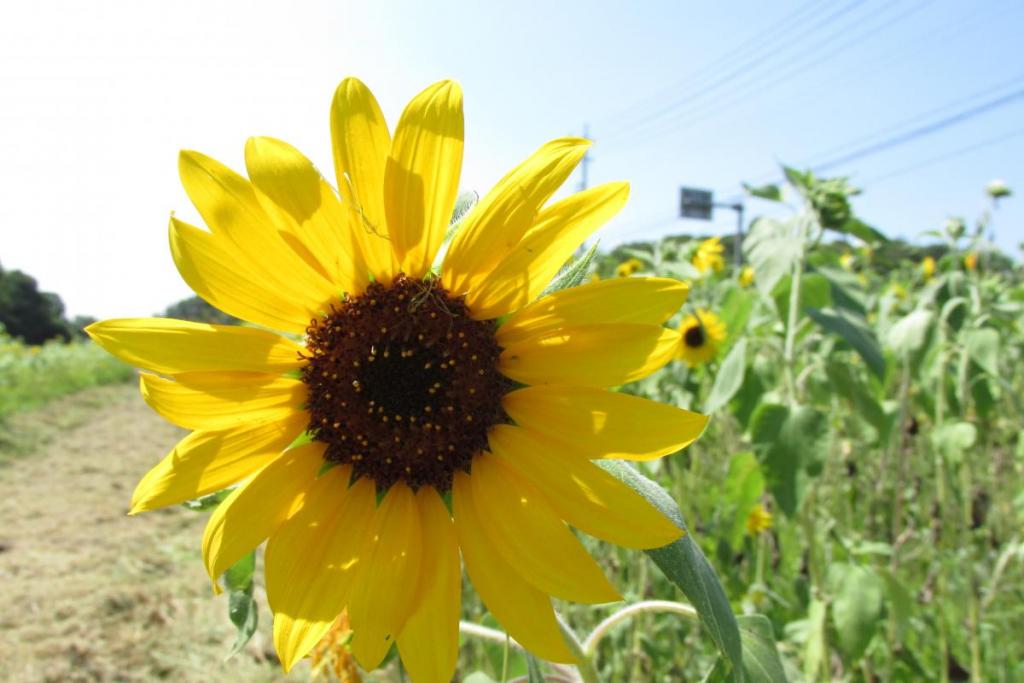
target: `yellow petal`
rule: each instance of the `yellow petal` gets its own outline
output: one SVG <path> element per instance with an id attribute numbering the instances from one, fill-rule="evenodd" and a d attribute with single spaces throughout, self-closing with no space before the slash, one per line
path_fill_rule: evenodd
<path id="1" fill-rule="evenodd" d="M 172 381 L 145 372 L 140 375 L 140 390 L 145 401 L 159 414 L 171 423 L 190 429 L 215 430 L 232 428 L 260 422 L 279 421 L 301 411 L 307 395 L 305 383 L 299 380 L 266 374 L 210 372 L 180 374 Z"/>
<path id="2" fill-rule="evenodd" d="M 447 252 L 443 266 L 442 281 L 448 291 L 458 295 L 464 294 L 474 289 L 479 281 L 504 257 L 515 247 L 533 224 L 541 208 L 573 171 L 590 146 L 590 141 L 582 138 L 560 138 L 547 143 L 503 178 L 465 217 Z"/>
<path id="3" fill-rule="evenodd" d="M 206 526 L 202 543 L 202 552 L 205 565 L 215 590 L 220 593 L 217 578 L 250 551 L 274 533 L 284 520 L 288 518 L 314 480 L 323 462 L 324 444 L 310 443 L 289 450 L 256 473 L 251 479 L 231 493 L 212 513 Z"/>
<path id="4" fill-rule="evenodd" d="M 429 87 L 419 94 L 408 104 L 399 121 L 386 165 L 384 180 L 384 195 L 386 216 L 393 247 L 401 268 L 410 277 L 418 279 L 428 272 L 441 245 L 449 223 L 457 194 L 462 164 L 464 130 L 461 88 L 453 81 L 442 81 Z"/>
<path id="5" fill-rule="evenodd" d="M 353 631 L 352 652 L 362 667 L 368 671 L 376 668 L 392 646 L 416 603 L 421 564 L 422 536 L 418 508 L 414 493 L 403 483 L 397 483 L 390 488 L 374 514 L 365 552 L 365 560 L 354 581 L 348 607 L 349 616 Z"/>
<path id="6" fill-rule="evenodd" d="M 575 663 L 575 659 L 565 642 L 556 619 L 549 596 L 528 583 L 502 556 L 490 538 L 488 529 L 477 516 L 470 476 L 458 470 L 455 475 L 453 487 L 453 504 L 457 533 L 467 572 L 477 592 L 487 608 L 512 637 L 538 657 L 552 662 Z"/>
<path id="7" fill-rule="evenodd" d="M 457 664 L 459 643 L 459 621 L 461 613 L 461 569 L 458 542 L 449 512 L 435 489 L 425 485 L 415 494 L 424 542 L 422 549 L 422 568 L 417 595 L 418 605 L 409 617 L 397 640 L 402 662 L 412 679 L 418 683 L 447 683 L 451 681 Z"/>
<path id="8" fill-rule="evenodd" d="M 199 296 L 216 308 L 241 319 L 282 331 L 303 334 L 310 322 L 318 314 L 316 309 L 303 305 L 301 297 L 292 298 L 277 288 L 275 283 L 243 267 L 232 245 L 212 234 L 172 218 L 169 233 L 172 256 L 183 279 Z"/>
<path id="9" fill-rule="evenodd" d="M 132 365 L 159 373 L 168 374 L 198 371 L 233 371 L 279 373 L 299 368 L 305 362 L 299 357 L 302 347 L 287 339 L 269 332 L 247 327 L 227 325 L 216 325 L 161 318 L 140 318 L 136 319 L 113 319 L 92 324 L 85 330 L 93 340 L 111 354 Z"/>
<path id="10" fill-rule="evenodd" d="M 516 423 L 528 429 L 568 443 L 587 458 L 611 458 L 633 460 L 652 460 L 679 451 L 699 437 L 708 422 L 707 416 L 626 394 L 579 386 L 537 386 L 518 389 L 505 395 L 502 402 L 503 408 Z"/>
<path id="11" fill-rule="evenodd" d="M 144 476 L 133 492 L 131 514 L 188 501 L 223 489 L 246 478 L 273 460 L 301 433 L 308 423 L 308 416 L 302 412 L 281 421 L 252 425 L 247 424 L 231 429 L 216 431 L 195 431 L 177 444 L 167 456 Z"/>
<path id="12" fill-rule="evenodd" d="M 246 143 L 246 167 L 252 182 L 260 192 L 258 196 L 265 211 L 272 216 L 275 207 L 287 213 L 299 244 L 338 290 L 354 294 L 362 293 L 368 282 L 368 270 L 346 214 L 333 190 L 314 166 L 303 154 L 283 141 L 268 137 L 256 137 Z"/>
<path id="13" fill-rule="evenodd" d="M 266 214 L 252 184 L 240 175 L 211 158 L 194 151 L 182 151 L 179 157 L 179 173 L 186 192 L 212 232 L 232 245 L 236 261 L 242 261 L 277 289 L 315 309 L 337 297 L 337 289 L 313 268 L 282 238 L 281 231 L 288 229 L 288 225 L 278 224 Z"/>
<path id="14" fill-rule="evenodd" d="M 331 109 L 331 130 L 333 145 L 333 156 L 339 191 L 350 214 L 351 230 L 361 246 L 361 252 L 372 274 L 380 281 L 389 284 L 399 268 L 389 239 L 385 216 L 383 191 L 386 160 L 391 148 L 391 140 L 387 125 L 377 101 L 367 87 L 356 78 L 345 78 L 336 89 Z"/>
<path id="15" fill-rule="evenodd" d="M 563 599 L 587 603 L 611 602 L 621 599 L 598 566 L 555 512 L 540 492 L 517 472 L 498 459 L 485 454 L 474 458 L 471 473 L 475 509 L 495 545 L 509 564 L 514 564 L 523 577 L 542 591 Z"/>
<path id="16" fill-rule="evenodd" d="M 313 648 L 329 629 L 344 607 L 353 576 L 361 561 L 366 542 L 366 529 L 372 517 L 375 497 L 373 484 L 364 478 L 348 488 L 351 470 L 347 465 L 330 469 L 312 484 L 306 493 L 300 510 L 283 522 L 267 543 L 265 555 L 265 576 L 268 601 L 274 614 L 274 638 L 275 648 L 286 672 Z"/>
<path id="17" fill-rule="evenodd" d="M 656 371 L 674 357 L 679 341 L 679 332 L 654 325 L 634 324 L 595 324 L 574 326 L 555 330 L 511 344 L 505 348 L 499 359 L 499 370 L 508 377 L 525 384 L 572 384 L 595 387 L 604 387 L 622 384 L 640 379 Z"/>
<path id="18" fill-rule="evenodd" d="M 564 444 L 510 425 L 498 425 L 490 433 L 488 439 L 493 455 L 525 477 L 541 491 L 560 517 L 585 533 L 624 547 L 643 549 L 661 547 L 678 539 L 683 532 L 638 493 Z"/>
<path id="19" fill-rule="evenodd" d="M 660 325 L 678 311 L 685 301 L 689 290 L 687 283 L 665 278 L 621 278 L 610 280 L 604 280 L 558 291 L 542 298 L 518 311 L 502 324 L 497 333 L 498 342 L 503 347 L 531 336 L 542 334 L 570 325 L 601 323 L 640 323 Z"/>
<path id="20" fill-rule="evenodd" d="M 577 193 L 543 210 L 539 215 L 535 226 L 530 229 L 514 249 L 472 290 L 468 291 L 466 301 L 476 319 L 496 318 L 519 309 L 536 299 L 583 241 L 622 208 L 628 196 L 628 184 L 616 182 L 606 184 Z"/>

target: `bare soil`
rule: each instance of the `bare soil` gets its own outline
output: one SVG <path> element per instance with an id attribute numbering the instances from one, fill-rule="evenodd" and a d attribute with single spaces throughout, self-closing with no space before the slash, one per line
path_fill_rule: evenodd
<path id="1" fill-rule="evenodd" d="M 162 421 L 145 406 L 131 385 L 89 390 L 13 419 L 7 428 L 18 448 L 16 455 L 0 453 L 0 681 L 235 681 L 308 680 L 308 665 L 302 664 L 288 677 L 281 675 L 268 634 L 270 618 L 265 609 L 261 614 L 261 628 L 243 653 L 225 662 L 235 631 L 228 619 L 226 597 L 214 598 L 200 561 L 199 546 L 206 515 L 177 507 L 128 518 L 126 514 L 131 493 L 140 476 L 161 458 L 184 433 Z"/>

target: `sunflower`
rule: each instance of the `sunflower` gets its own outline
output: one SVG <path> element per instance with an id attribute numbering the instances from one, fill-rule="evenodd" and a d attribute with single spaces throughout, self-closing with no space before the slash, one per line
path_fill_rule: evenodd
<path id="1" fill-rule="evenodd" d="M 616 268 L 615 273 L 617 277 L 629 277 L 643 269 L 644 263 L 635 257 L 627 260 L 619 264 Z"/>
<path id="2" fill-rule="evenodd" d="M 726 338 L 726 326 L 715 313 L 705 309 L 698 309 L 695 313 L 687 316 L 683 319 L 679 327 L 681 338 L 677 351 L 677 358 L 687 363 L 691 368 L 707 362 L 716 357 L 720 343 Z"/>
<path id="3" fill-rule="evenodd" d="M 724 269 L 724 262 L 723 255 L 724 248 L 719 237 L 712 237 L 700 243 L 692 259 L 692 264 L 696 269 L 702 273 L 710 271 L 719 272 Z"/>
<path id="4" fill-rule="evenodd" d="M 925 280 L 929 280 L 934 276 L 936 269 L 936 260 L 931 256 L 925 256 L 921 263 L 922 272 Z"/>
<path id="5" fill-rule="evenodd" d="M 747 288 L 754 284 L 755 280 L 755 272 L 752 266 L 744 266 L 741 271 L 739 277 L 739 283 L 742 287 Z"/>
<path id="6" fill-rule="evenodd" d="M 434 270 L 456 198 L 463 151 L 462 94 L 457 84 L 445 80 L 424 90 L 409 103 L 391 135 L 375 98 L 359 80 L 345 79 L 335 92 L 330 119 L 338 194 L 305 156 L 279 139 L 254 138 L 245 147 L 248 179 L 197 152 L 182 152 L 179 166 L 184 188 L 210 231 L 170 219 L 171 256 L 189 287 L 214 306 L 255 326 L 223 326 L 157 318 L 105 320 L 88 328 L 91 337 L 113 354 L 143 369 L 141 394 L 160 416 L 193 431 L 141 480 L 132 497 L 132 514 L 176 504 L 237 485 L 211 516 L 202 543 L 204 562 L 212 581 L 266 539 L 265 580 L 277 652 L 286 671 L 315 647 L 345 610 L 352 633 L 351 651 L 363 669 L 376 669 L 394 643 L 413 681 L 449 681 L 456 667 L 462 564 L 485 605 L 511 636 L 543 659 L 572 662 L 549 598 L 600 604 L 621 598 L 569 527 L 630 548 L 656 548 L 678 539 L 681 530 L 638 494 L 591 461 L 603 458 L 650 460 L 675 452 L 698 437 L 706 417 L 606 389 L 650 375 L 674 357 L 680 334 L 662 326 L 687 298 L 687 285 L 665 278 L 608 279 L 538 297 L 581 242 L 622 207 L 629 189 L 625 183 L 609 183 L 548 203 L 590 145 L 585 139 L 563 138 L 547 143 L 509 173 L 463 218 L 439 268 Z"/>
<path id="7" fill-rule="evenodd" d="M 747 518 L 746 523 L 747 533 L 751 536 L 757 536 L 771 529 L 773 525 L 773 519 L 772 515 L 762 503 L 757 503 L 751 510 Z"/>
<path id="8" fill-rule="evenodd" d="M 977 270 L 978 262 L 978 254 L 975 252 L 970 252 L 963 258 L 963 262 L 965 269 L 972 272 Z"/>

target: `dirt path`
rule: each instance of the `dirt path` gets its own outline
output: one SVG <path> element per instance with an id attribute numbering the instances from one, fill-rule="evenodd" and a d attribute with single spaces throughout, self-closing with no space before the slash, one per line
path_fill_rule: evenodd
<path id="1" fill-rule="evenodd" d="M 213 597 L 199 559 L 199 545 L 205 516 L 178 507 L 130 518 L 125 515 L 131 493 L 139 477 L 183 434 L 157 417 L 144 405 L 133 386 L 117 386 L 65 398 L 34 414 L 21 416 L 22 427 L 45 429 L 70 412 L 85 411 L 77 426 L 56 432 L 48 442 L 0 467 L 0 681 L 282 681 L 267 635 L 267 612 L 261 612 L 261 629 L 243 654 L 223 663 L 234 637 L 224 597 Z M 308 678 L 304 665 L 292 674 L 296 681 Z"/>

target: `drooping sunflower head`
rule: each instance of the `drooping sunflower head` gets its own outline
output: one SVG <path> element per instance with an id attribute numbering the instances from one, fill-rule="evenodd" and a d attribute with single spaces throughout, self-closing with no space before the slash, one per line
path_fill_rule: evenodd
<path id="1" fill-rule="evenodd" d="M 463 153 L 462 94 L 456 83 L 438 82 L 411 100 L 392 134 L 372 93 L 357 79 L 345 79 L 335 93 L 330 115 L 337 189 L 298 150 L 274 138 L 253 138 L 245 148 L 247 178 L 197 152 L 182 152 L 179 169 L 186 192 L 210 230 L 171 218 L 171 253 L 182 277 L 201 298 L 252 326 L 220 326 L 157 318 L 108 320 L 91 326 L 87 332 L 105 349 L 140 368 L 143 398 L 164 418 L 192 432 L 141 480 L 132 497 L 133 514 L 236 487 L 211 515 L 203 540 L 203 559 L 212 581 L 266 539 L 264 567 L 276 648 L 286 670 L 311 651 L 345 612 L 352 635 L 350 650 L 363 669 L 375 669 L 395 643 L 413 681 L 449 681 L 456 667 L 462 565 L 491 614 L 524 646 L 549 661 L 572 661 L 549 597 L 586 602 L 616 601 L 617 593 L 568 527 L 628 547 L 659 547 L 679 537 L 681 530 L 638 494 L 591 461 L 606 458 L 649 460 L 676 452 L 701 434 L 706 417 L 607 389 L 649 376 L 677 355 L 682 335 L 662 326 L 684 303 L 689 287 L 672 279 L 640 277 L 598 281 L 540 296 L 581 243 L 621 208 L 629 191 L 625 183 L 607 183 L 551 203 L 551 198 L 582 158 L 590 142 L 566 137 L 545 144 L 505 176 L 461 221 L 441 263 L 436 263 L 455 205 Z"/>
<path id="2" fill-rule="evenodd" d="M 711 271 L 718 273 L 723 270 L 725 265 L 723 257 L 724 248 L 719 237 L 712 237 L 700 243 L 697 248 L 692 259 L 692 264 L 699 272 L 704 273 Z"/>
<path id="3" fill-rule="evenodd" d="M 677 353 L 677 357 L 691 367 L 695 367 L 708 362 L 717 356 L 721 343 L 726 339 L 726 326 L 715 313 L 702 308 L 684 317 L 679 327 L 681 338 Z"/>

